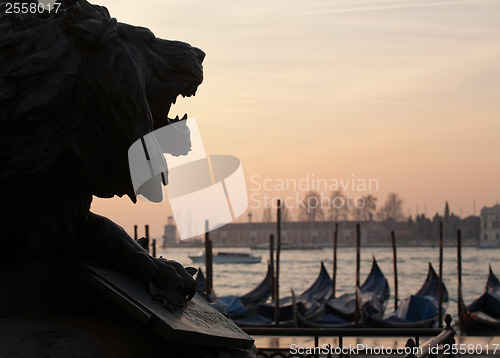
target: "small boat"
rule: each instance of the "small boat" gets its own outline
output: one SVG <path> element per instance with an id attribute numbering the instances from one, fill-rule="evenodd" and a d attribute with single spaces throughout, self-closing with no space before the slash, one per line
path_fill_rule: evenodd
<path id="1" fill-rule="evenodd" d="M 374 320 L 376 324 L 383 327 L 402 328 L 431 328 L 436 325 L 439 316 L 438 312 L 439 283 L 440 281 L 438 276 L 430 263 L 426 280 L 420 289 L 416 294 L 402 300 L 396 311 L 389 318 L 381 320 Z M 445 284 L 442 283 L 443 318 L 449 298 Z"/>
<path id="2" fill-rule="evenodd" d="M 316 315 L 321 308 L 321 304 L 331 295 L 331 289 L 332 281 L 324 266 L 322 261 L 319 275 L 311 286 L 296 298 L 297 306 L 303 316 L 308 317 Z M 274 326 L 274 318 L 275 302 L 259 304 L 256 313 L 244 317 L 233 319 L 236 324 L 242 327 L 265 327 Z M 280 327 L 291 327 L 295 326 L 293 314 L 293 302 L 292 295 L 279 299 L 279 307 Z"/>
<path id="3" fill-rule="evenodd" d="M 465 333 L 472 335 L 495 335 L 500 333 L 500 280 L 494 275 L 490 265 L 489 269 L 489 273 L 486 285 L 485 292 L 465 308 L 463 301 L 459 303 L 462 305 L 462 314 L 460 318 L 460 323 Z"/>
<path id="4" fill-rule="evenodd" d="M 389 286 L 387 280 L 380 269 L 374 257 L 373 256 L 371 272 L 358 290 L 358 301 L 361 316 L 358 324 L 362 324 L 361 319 L 365 322 L 374 319 L 381 319 L 384 313 L 387 301 L 389 297 Z M 301 315 L 298 309 L 294 310 L 295 317 L 298 325 L 317 328 L 339 328 L 355 326 L 356 293 L 350 293 L 326 301 L 323 305 L 321 314 L 313 319 L 308 319 Z"/>
<path id="5" fill-rule="evenodd" d="M 246 263 L 251 264 L 256 263 L 260 263 L 262 259 L 261 256 L 256 256 L 250 253 L 225 252 L 217 252 L 212 257 L 213 263 L 217 264 L 230 263 Z M 202 252 L 197 255 L 191 255 L 189 256 L 194 263 L 205 263 L 205 254 L 206 253 Z"/>
<path id="6" fill-rule="evenodd" d="M 269 297 L 271 293 L 271 283 L 272 277 L 271 266 L 268 265 L 267 273 L 263 281 L 252 290 L 241 296 L 232 295 L 220 297 L 217 298 L 217 302 L 225 309 L 228 315 L 232 318 L 242 317 L 256 312 L 256 310 L 259 304 L 266 301 Z"/>
<path id="7" fill-rule="evenodd" d="M 500 248 L 498 242 L 494 241 L 492 242 L 485 242 L 481 243 L 478 247 L 480 249 L 496 249 Z"/>

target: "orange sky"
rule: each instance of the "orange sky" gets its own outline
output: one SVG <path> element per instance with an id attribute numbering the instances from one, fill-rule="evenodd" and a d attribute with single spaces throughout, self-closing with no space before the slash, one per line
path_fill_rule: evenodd
<path id="1" fill-rule="evenodd" d="M 197 119 L 207 152 L 211 154 L 231 154 L 241 159 L 250 193 L 250 176 L 255 175 L 263 179 L 300 179 L 308 175 L 328 179 L 346 179 L 352 177 L 378 180 L 378 191 L 371 192 L 382 203 L 390 191 L 398 192 L 405 200 L 405 211 L 413 216 L 418 208 L 431 216 L 437 211 L 442 212 L 446 199 L 456 214 L 471 215 L 476 200 L 476 215 L 484 205 L 493 206 L 500 198 L 500 139 L 500 24 L 500 3 L 494 0 L 474 1 L 294 1 L 161 1 L 125 1 L 107 0 L 101 2 L 119 21 L 148 27 L 159 37 L 186 41 L 204 50 L 207 56 L 204 62 L 205 79 L 194 98 L 180 99 L 170 112 L 170 117 L 186 112 Z M 94 199 L 93 211 L 106 215 L 131 232 L 134 224 L 150 223 L 153 236 L 160 236 L 168 213 L 168 204 L 131 204 L 128 199 Z M 272 195 L 289 196 L 291 191 L 277 191 Z"/>

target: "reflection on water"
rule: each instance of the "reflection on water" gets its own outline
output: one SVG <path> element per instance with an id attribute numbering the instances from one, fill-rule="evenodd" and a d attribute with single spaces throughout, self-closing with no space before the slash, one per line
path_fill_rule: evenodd
<path id="1" fill-rule="evenodd" d="M 322 250 L 286 250 L 281 252 L 280 273 L 280 296 L 290 295 L 291 287 L 297 292 L 302 292 L 313 282 L 319 272 L 320 261 L 324 261 L 329 274 L 332 275 L 332 249 Z M 217 295 L 221 296 L 230 294 L 241 295 L 253 288 L 264 278 L 267 268 L 268 251 L 243 248 L 220 249 L 216 248 L 215 251 L 251 252 L 256 255 L 261 255 L 263 259 L 260 264 L 224 264 L 214 265 L 214 287 Z M 416 292 L 426 279 L 428 261 L 432 263 L 437 273 L 439 268 L 439 252 L 437 248 L 398 248 L 398 298 L 403 298 Z M 500 250 L 490 249 L 481 249 L 466 247 L 462 252 L 463 291 L 466 304 L 470 302 L 483 292 L 488 274 L 488 266 L 490 262 L 494 272 L 500 277 Z M 392 313 L 394 305 L 394 282 L 392 248 L 363 248 L 361 254 L 361 283 L 371 270 L 371 257 L 375 256 L 381 269 L 388 280 L 391 290 L 391 296 L 385 314 Z M 353 292 L 355 283 L 355 248 L 339 248 L 337 255 L 337 296 L 347 292 Z M 457 265 L 455 248 L 445 247 L 444 252 L 443 274 L 450 298 L 449 312 L 456 319 L 457 307 Z M 196 267 L 188 256 L 199 252 L 201 248 L 171 248 L 166 250 L 158 250 L 158 254 L 179 261 L 184 265 Z M 206 271 L 203 263 L 201 268 Z"/>

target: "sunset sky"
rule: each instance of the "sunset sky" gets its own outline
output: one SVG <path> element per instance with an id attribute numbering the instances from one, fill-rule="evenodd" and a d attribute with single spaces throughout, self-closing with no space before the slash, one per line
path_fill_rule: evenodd
<path id="1" fill-rule="evenodd" d="M 159 1 L 103 0 L 98 3 L 104 5 L 118 21 L 148 27 L 159 37 L 187 42 L 204 50 L 207 55 L 204 62 L 205 79 L 194 98 L 180 99 L 170 112 L 170 117 L 186 113 L 197 119 L 207 153 L 213 154 L 231 154 L 241 159 L 250 195 L 257 188 L 255 181 L 305 178 L 377 180 L 379 187 L 369 193 L 377 197 L 380 207 L 390 192 L 398 192 L 405 200 L 405 213 L 415 215 L 417 209 L 430 216 L 443 211 L 446 200 L 457 215 L 472 215 L 474 199 L 477 215 L 483 206 L 493 206 L 500 198 L 500 0 L 468 1 L 389 0 L 309 1 L 284 0 L 229 1 L 213 0 Z M 153 236 L 161 236 L 168 212 L 168 204 L 131 203 L 128 198 L 96 199 L 92 208 L 94 212 L 106 215 L 131 232 L 134 224 L 150 224 Z M 270 194 L 286 197 L 295 194 L 289 190 L 278 190 Z"/>

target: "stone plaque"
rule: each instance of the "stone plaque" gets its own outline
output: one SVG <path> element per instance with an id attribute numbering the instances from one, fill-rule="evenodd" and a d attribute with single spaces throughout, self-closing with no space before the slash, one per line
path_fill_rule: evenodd
<path id="1" fill-rule="evenodd" d="M 254 340 L 244 332 L 231 320 L 212 307 L 201 294 L 197 292 L 193 299 L 187 302 L 186 306 L 174 312 L 170 312 L 153 299 L 149 293 L 139 282 L 119 272 L 87 265 L 84 269 L 86 280 L 131 315 L 152 329 L 165 340 L 178 343 L 193 344 L 222 348 L 235 348 L 248 349 L 252 347 Z"/>

